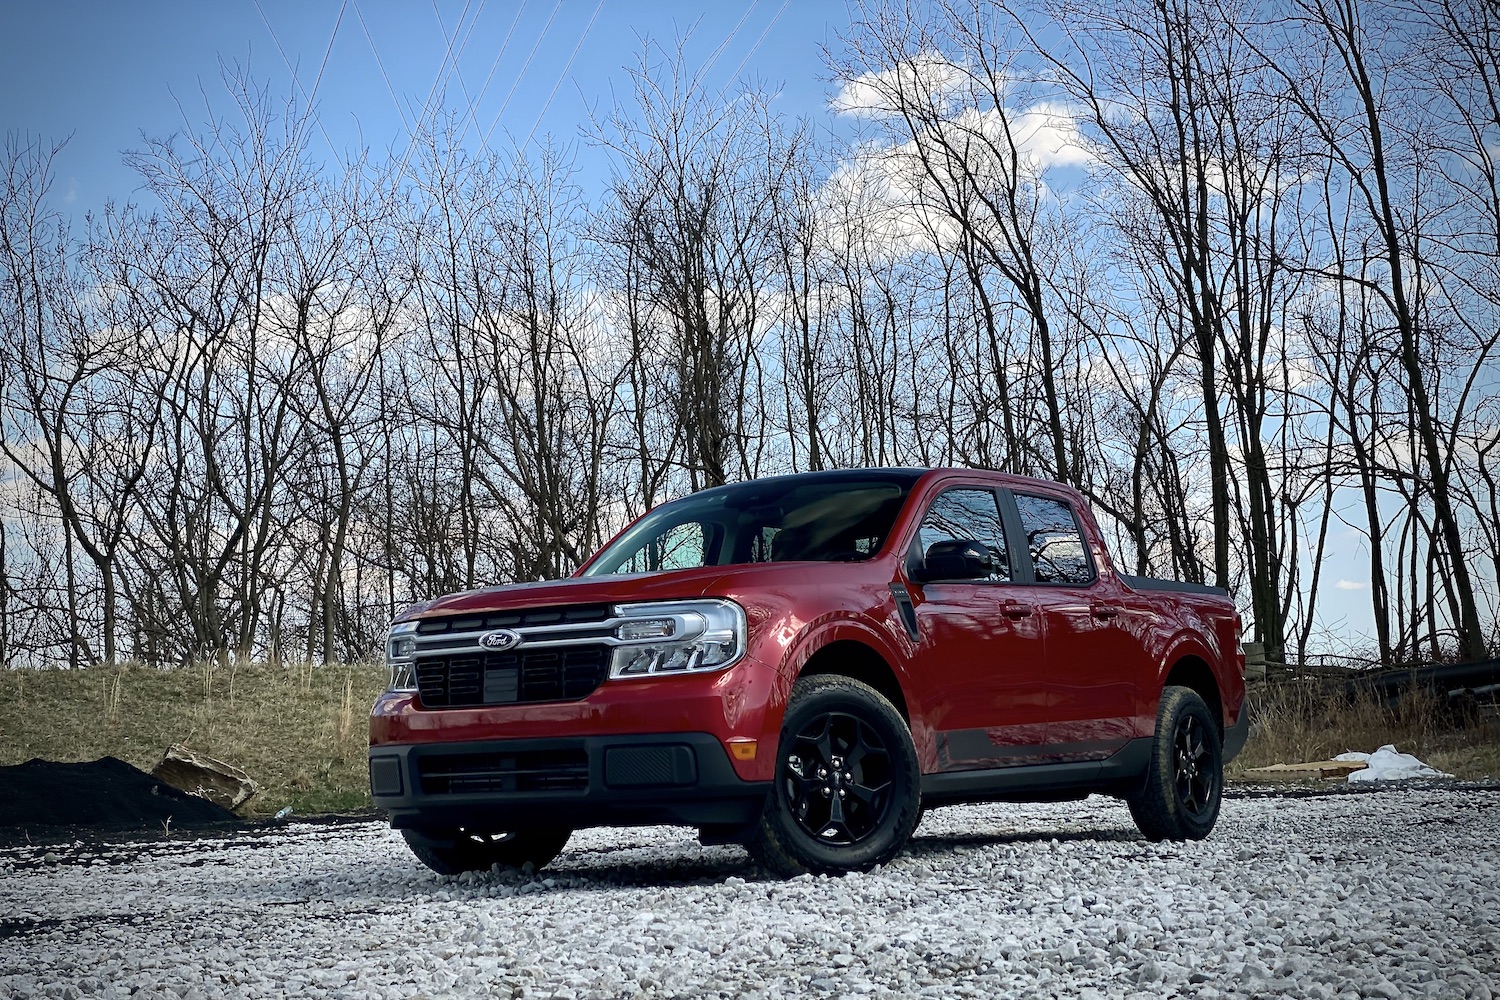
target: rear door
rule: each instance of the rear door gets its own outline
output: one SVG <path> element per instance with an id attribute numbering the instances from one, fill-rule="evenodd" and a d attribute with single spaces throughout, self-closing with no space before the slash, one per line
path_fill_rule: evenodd
<path id="1" fill-rule="evenodd" d="M 1137 734 L 1136 718 L 1144 686 L 1154 679 L 1144 641 L 1151 620 L 1112 573 L 1101 571 L 1090 550 L 1082 518 L 1069 498 L 1039 490 L 1005 491 L 1006 513 L 1012 532 L 1025 541 L 1025 564 L 1019 568 L 1027 601 L 1035 607 L 1045 634 L 1047 685 L 1050 693 L 1046 758 L 1053 761 L 1096 760 L 1111 755 Z"/>
<path id="2" fill-rule="evenodd" d="M 990 548 L 996 569 L 988 579 L 909 583 L 919 636 L 912 669 L 923 688 L 924 717 L 934 732 L 939 770 L 957 770 L 1031 762 L 1045 736 L 1046 691 L 1041 681 L 1043 641 L 1041 621 L 1012 579 L 1010 553 L 997 490 L 987 485 L 948 485 L 932 498 L 909 545 L 909 560 L 918 560 L 935 541 L 963 539 L 977 540 Z"/>

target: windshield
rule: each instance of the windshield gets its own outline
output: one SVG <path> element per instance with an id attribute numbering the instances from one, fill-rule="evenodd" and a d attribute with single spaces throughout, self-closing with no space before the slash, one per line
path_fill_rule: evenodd
<path id="1" fill-rule="evenodd" d="M 701 492 L 660 506 L 608 545 L 581 575 L 594 576 L 778 561 L 857 561 L 871 558 L 885 542 L 920 471 L 857 472 L 819 473 L 748 482 Z"/>

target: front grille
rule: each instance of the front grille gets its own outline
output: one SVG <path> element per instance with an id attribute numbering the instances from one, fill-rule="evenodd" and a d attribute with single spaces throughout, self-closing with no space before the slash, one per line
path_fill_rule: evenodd
<path id="1" fill-rule="evenodd" d="M 572 748 L 494 753 L 442 754 L 417 757 L 418 777 L 423 794 L 432 795 L 500 792 L 585 791 L 588 786 L 589 765 L 586 750 Z"/>
<path id="2" fill-rule="evenodd" d="M 421 620 L 417 633 L 422 636 L 481 631 L 503 628 L 526 628 L 543 626 L 576 625 L 604 622 L 611 617 L 611 607 L 606 604 L 588 604 L 511 610 L 464 616 Z"/>
<path id="3" fill-rule="evenodd" d="M 586 697 L 606 680 L 609 664 L 609 646 L 589 645 L 524 648 L 511 651 L 417 657 L 415 668 L 417 684 L 423 706 L 434 708 L 576 701 Z"/>

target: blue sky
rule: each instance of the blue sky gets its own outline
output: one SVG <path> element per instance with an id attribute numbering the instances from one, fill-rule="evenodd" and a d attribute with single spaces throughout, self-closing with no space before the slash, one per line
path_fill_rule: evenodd
<path id="1" fill-rule="evenodd" d="M 689 65 L 709 66 L 705 80 L 715 88 L 749 77 L 780 93 L 780 110 L 828 122 L 829 85 L 819 47 L 833 44 L 851 16 L 843 0 L 726 0 L 722 3 L 624 0 L 326 0 L 226 0 L 216 3 L 179 1 L 8 0 L 0 40 L 0 130 L 71 140 L 57 164 L 57 198 L 77 210 L 132 198 L 139 182 L 121 160 L 121 150 L 140 146 L 142 133 L 160 137 L 182 129 L 184 108 L 195 127 L 207 119 L 203 94 L 221 114 L 230 107 L 220 82 L 220 60 L 249 64 L 255 78 L 281 97 L 293 92 L 289 59 L 304 91 L 310 91 L 327 56 L 315 99 L 322 125 L 340 152 L 365 144 L 376 154 L 405 142 L 406 126 L 418 116 L 445 65 L 448 39 L 456 34 L 457 74 L 448 78 L 448 107 L 467 110 L 460 83 L 476 101 L 476 120 L 487 130 L 498 121 L 489 145 L 504 148 L 507 130 L 518 142 L 531 133 L 577 143 L 591 104 L 607 109 L 613 91 L 629 93 L 628 68 L 637 64 L 646 37 L 673 49 L 677 37 L 689 34 Z M 580 164 L 589 174 L 604 168 L 584 143 L 578 143 Z M 313 154 L 333 158 L 321 136 Z"/>
<path id="2" fill-rule="evenodd" d="M 138 197 L 139 178 L 122 162 L 122 151 L 184 128 L 184 110 L 195 129 L 208 120 L 203 95 L 221 115 L 232 107 L 220 81 L 220 62 L 249 63 L 253 76 L 281 98 L 294 92 L 289 60 L 304 92 L 315 86 L 320 122 L 340 154 L 365 145 L 378 158 L 388 149 L 404 150 L 406 135 L 445 68 L 450 37 L 459 55 L 456 74 L 447 78 L 447 107 L 467 111 L 463 90 L 476 101 L 476 120 L 498 150 L 533 133 L 576 145 L 583 189 L 591 197 L 602 188 L 608 164 L 582 137 L 591 105 L 606 111 L 616 93 L 629 95 L 628 68 L 637 65 L 646 37 L 672 50 L 678 37 L 688 35 L 688 65 L 703 67 L 709 88 L 731 88 L 737 79 L 752 79 L 779 94 L 777 109 L 841 131 L 855 126 L 828 111 L 835 88 L 828 80 L 821 47 L 835 48 L 852 15 L 844 0 L 726 0 L 722 3 L 624 0 L 258 0 L 194 3 L 187 0 L 2 0 L 5 30 L 0 33 L 0 131 L 71 140 L 55 164 L 54 205 L 79 213 Z M 1339 632 L 1369 631 L 1368 592 L 1350 589 L 1365 580 L 1363 537 L 1334 523 L 1319 616 Z M 334 155 L 320 134 L 312 154 L 331 163 Z"/>

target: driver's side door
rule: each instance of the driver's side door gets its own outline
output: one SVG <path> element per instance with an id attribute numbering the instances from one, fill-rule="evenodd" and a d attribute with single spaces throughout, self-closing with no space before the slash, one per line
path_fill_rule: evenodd
<path id="1" fill-rule="evenodd" d="M 1043 641 L 1041 618 L 1011 579 L 1009 552 L 996 490 L 975 484 L 945 488 L 930 501 L 910 546 L 909 565 L 915 565 L 935 542 L 965 539 L 981 542 L 991 550 L 994 571 L 985 579 L 914 581 L 909 584 L 918 635 L 912 671 L 922 687 L 925 720 L 934 733 L 939 769 L 952 771 L 1030 763 L 1046 738 L 1046 691 L 1041 677 Z"/>

